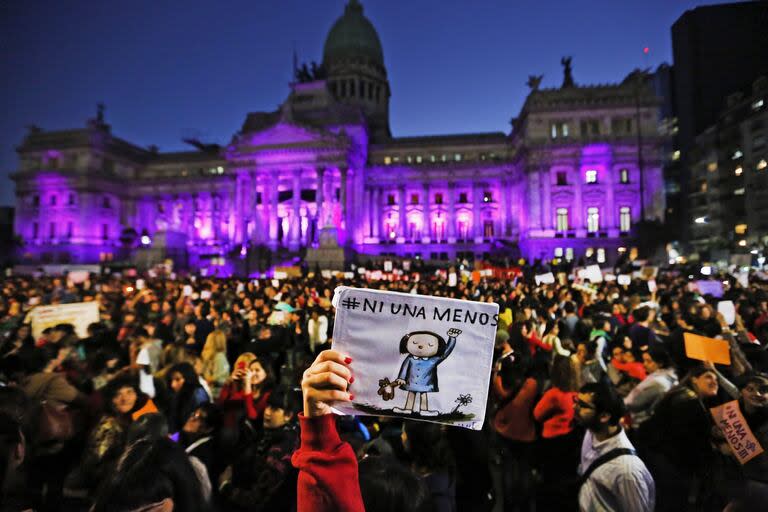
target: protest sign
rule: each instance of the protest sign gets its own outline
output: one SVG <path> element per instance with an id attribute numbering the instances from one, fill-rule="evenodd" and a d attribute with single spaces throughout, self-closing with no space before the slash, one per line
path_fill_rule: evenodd
<path id="1" fill-rule="evenodd" d="M 480 430 L 484 420 L 496 329 L 499 320 L 498 305 L 494 304 L 366 289 L 340 287 L 335 290 L 333 301 L 336 311 L 333 335 L 333 348 L 351 357 L 355 381 L 349 388 L 356 398 L 350 403 L 337 404 L 337 409 L 344 414 L 392 416 L 442 423 Z"/>
<path id="2" fill-rule="evenodd" d="M 146 284 L 144 279 L 137 279 L 135 285 L 136 289 L 140 291 L 144 289 Z"/>
<path id="3" fill-rule="evenodd" d="M 731 365 L 730 351 L 728 341 L 706 337 L 686 332 L 684 335 L 684 339 L 686 355 L 690 358 L 713 363 L 727 365 Z"/>
<path id="4" fill-rule="evenodd" d="M 458 281 L 457 274 L 453 272 L 448 275 L 448 286 L 450 287 L 454 287 L 456 286 Z"/>
<path id="5" fill-rule="evenodd" d="M 651 279 L 647 281 L 647 286 L 650 293 L 654 293 L 657 289 L 657 284 L 655 280 L 656 279 Z"/>
<path id="6" fill-rule="evenodd" d="M 29 321 L 31 322 L 33 338 L 37 339 L 42 335 L 42 331 L 49 327 L 52 327 L 58 324 L 73 324 L 76 334 L 81 338 L 88 337 L 87 328 L 91 323 L 95 323 L 100 321 L 99 311 L 97 302 L 81 302 L 76 303 L 46 306 L 39 306 L 32 310 L 29 315 Z"/>
<path id="7" fill-rule="evenodd" d="M 748 288 L 749 286 L 749 273 L 747 272 L 743 272 L 743 271 L 738 274 L 737 279 L 739 284 L 744 288 Z"/>
<path id="8" fill-rule="evenodd" d="M 603 277 L 606 282 L 612 282 L 616 281 L 617 278 L 615 274 L 610 273 L 606 273 Z"/>
<path id="9" fill-rule="evenodd" d="M 280 287 L 280 284 L 279 279 L 276 278 L 271 280 L 271 286 L 276 289 Z"/>
<path id="10" fill-rule="evenodd" d="M 716 424 L 720 429 L 729 445 L 734 456 L 738 461 L 742 465 L 765 451 L 755 437 L 740 410 L 737 399 L 716 407 L 710 408 L 710 412 Z"/>
<path id="11" fill-rule="evenodd" d="M 729 301 L 720 301 L 717 308 L 718 312 L 722 314 L 724 318 L 728 325 L 734 325 L 736 316 L 735 306 L 732 301 L 728 300 Z"/>
<path id="12" fill-rule="evenodd" d="M 200 298 L 203 300 L 209 300 L 211 297 L 211 291 L 209 290 L 202 290 L 200 293 Z"/>
<path id="13" fill-rule="evenodd" d="M 331 270 L 321 270 L 321 277 L 324 279 L 329 279 L 332 277 L 332 273 Z"/>
<path id="14" fill-rule="evenodd" d="M 599 283 L 603 282 L 603 277 L 602 272 L 599 265 L 590 265 L 585 269 L 585 273 L 584 277 L 592 283 Z"/>
<path id="15" fill-rule="evenodd" d="M 547 273 L 538 275 L 535 275 L 535 281 L 536 285 L 545 284 L 554 284 L 555 280 L 554 276 L 552 272 Z"/>
<path id="16" fill-rule="evenodd" d="M 355 276 L 353 272 L 344 272 L 343 275 L 344 279 L 353 279 Z"/>
<path id="17" fill-rule="evenodd" d="M 90 277 L 90 273 L 86 270 L 72 270 L 67 275 L 68 280 L 75 284 L 79 284 L 83 283 Z"/>
<path id="18" fill-rule="evenodd" d="M 183 296 L 191 296 L 193 292 L 192 286 L 190 285 L 184 285 L 183 290 Z"/>
<path id="19" fill-rule="evenodd" d="M 719 298 L 723 296 L 723 286 L 722 281 L 716 280 L 697 280 L 696 284 L 701 295 L 711 295 L 714 297 Z"/>
<path id="20" fill-rule="evenodd" d="M 287 272 L 275 270 L 273 274 L 273 278 L 277 280 L 283 280 L 288 278 L 288 274 Z"/>
<path id="21" fill-rule="evenodd" d="M 643 266 L 640 270 L 640 275 L 641 279 L 646 280 L 650 280 L 656 278 L 658 274 L 658 267 L 654 266 Z"/>
<path id="22" fill-rule="evenodd" d="M 385 260 L 383 266 L 384 273 L 385 272 L 392 272 L 393 266 L 392 261 L 390 260 Z"/>

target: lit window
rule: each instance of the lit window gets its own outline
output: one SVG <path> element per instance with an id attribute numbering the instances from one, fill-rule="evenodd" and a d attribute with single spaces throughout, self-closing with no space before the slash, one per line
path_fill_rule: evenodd
<path id="1" fill-rule="evenodd" d="M 627 249 L 625 249 L 627 248 L 622 246 L 617 249 L 618 253 L 621 254 L 625 253 Z"/>
<path id="2" fill-rule="evenodd" d="M 625 184 L 629 183 L 629 170 L 626 168 L 622 168 L 620 171 L 620 183 Z"/>
<path id="3" fill-rule="evenodd" d="M 492 202 L 492 193 L 488 191 L 485 191 L 483 195 L 483 202 L 488 203 L 488 202 Z"/>
<path id="4" fill-rule="evenodd" d="M 763 107 L 764 105 L 764 100 L 762 99 L 760 99 L 752 103 L 752 108 L 753 110 L 757 110 Z"/>
<path id="5" fill-rule="evenodd" d="M 746 233 L 748 227 L 747 224 L 739 224 L 735 226 L 734 230 L 736 234 L 743 235 Z"/>
<path id="6" fill-rule="evenodd" d="M 706 224 L 707 222 L 707 217 L 703 216 L 702 217 L 698 217 L 694 219 L 694 222 L 697 224 Z"/>
<path id="7" fill-rule="evenodd" d="M 430 161 L 433 163 L 435 163 L 437 160 L 435 155 L 430 155 Z"/>
<path id="8" fill-rule="evenodd" d="M 681 154 L 680 150 L 676 150 L 672 153 L 671 157 L 673 161 L 676 161 L 680 159 Z"/>
<path id="9" fill-rule="evenodd" d="M 739 241 L 738 244 L 741 247 L 745 247 L 747 245 L 747 241 L 743 239 Z"/>
<path id="10" fill-rule="evenodd" d="M 599 209 L 596 207 L 591 207 L 587 209 L 587 226 L 588 232 L 593 233 L 597 232 L 599 229 Z"/>
<path id="11" fill-rule="evenodd" d="M 743 172 L 743 168 L 740 166 L 734 170 L 734 174 L 737 176 L 741 176 Z"/>
<path id="12" fill-rule="evenodd" d="M 574 258 L 574 252 L 572 247 L 568 247 L 567 249 L 566 247 L 565 257 L 566 261 L 572 261 Z"/>
<path id="13" fill-rule="evenodd" d="M 408 164 L 412 163 L 412 158 L 410 155 L 406 157 L 406 160 Z"/>
<path id="14" fill-rule="evenodd" d="M 454 155 L 454 160 L 457 161 L 457 162 L 462 160 L 462 155 L 457 153 L 457 154 Z"/>
<path id="15" fill-rule="evenodd" d="M 557 208 L 556 213 L 557 217 L 556 218 L 556 226 L 558 232 L 563 232 L 569 229 L 568 208 Z"/>
<path id="16" fill-rule="evenodd" d="M 417 164 L 421 164 L 423 160 L 421 155 L 417 155 L 415 159 L 415 160 Z"/>
<path id="17" fill-rule="evenodd" d="M 756 166 L 757 171 L 758 170 L 762 170 L 766 169 L 767 166 L 768 168 L 768 163 L 765 159 L 761 159 Z"/>
<path id="18" fill-rule="evenodd" d="M 734 160 L 741 158 L 743 155 L 742 151 L 740 149 L 736 149 L 733 154 L 731 158 Z"/>
<path id="19" fill-rule="evenodd" d="M 741 187 L 743 188 L 735 189 L 734 191 L 734 195 L 744 195 L 745 193 L 745 188 Z"/>
<path id="20" fill-rule="evenodd" d="M 597 262 L 600 263 L 605 263 L 606 259 L 605 250 L 604 248 L 598 248 L 597 251 Z"/>
<path id="21" fill-rule="evenodd" d="M 384 164 L 386 165 L 390 165 L 392 162 L 392 160 L 390 156 L 385 156 L 384 159 Z"/>
<path id="22" fill-rule="evenodd" d="M 394 163 L 399 163 L 400 159 L 400 158 L 396 156 L 395 157 L 394 156 L 392 160 L 393 162 Z"/>
<path id="23" fill-rule="evenodd" d="M 557 138 L 558 133 L 557 132 L 557 126 L 554 122 L 552 125 L 551 123 L 551 138 L 553 139 Z"/>
<path id="24" fill-rule="evenodd" d="M 592 184 L 597 183 L 597 170 L 592 169 L 588 170 L 587 170 L 585 174 L 586 178 L 586 183 L 588 184 Z"/>
<path id="25" fill-rule="evenodd" d="M 707 169 L 710 172 L 714 172 L 717 170 L 717 166 L 718 167 L 716 162 L 712 162 L 708 164 Z"/>
<path id="26" fill-rule="evenodd" d="M 563 248 L 561 247 L 556 247 L 554 251 L 554 257 L 558 258 L 562 258 L 563 256 Z"/>
<path id="27" fill-rule="evenodd" d="M 629 207 L 625 206 L 620 207 L 620 228 L 621 232 L 629 232 L 631 227 L 631 211 Z"/>
<path id="28" fill-rule="evenodd" d="M 562 136 L 564 137 L 568 137 L 569 135 L 569 128 L 567 123 L 563 123 L 561 124 L 561 128 Z"/>

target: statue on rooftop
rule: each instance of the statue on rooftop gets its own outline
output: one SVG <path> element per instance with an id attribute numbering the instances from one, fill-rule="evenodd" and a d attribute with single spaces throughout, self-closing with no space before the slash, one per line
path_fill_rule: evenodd
<path id="1" fill-rule="evenodd" d="M 539 88 L 544 75 L 529 75 L 528 80 L 525 84 L 533 91 L 537 91 Z"/>
<path id="2" fill-rule="evenodd" d="M 563 82 L 561 86 L 563 88 L 570 87 L 574 87 L 575 85 L 572 74 L 572 66 L 571 68 L 572 57 L 568 56 L 569 57 L 561 57 L 561 64 L 563 67 L 563 74 L 564 72 Z"/>

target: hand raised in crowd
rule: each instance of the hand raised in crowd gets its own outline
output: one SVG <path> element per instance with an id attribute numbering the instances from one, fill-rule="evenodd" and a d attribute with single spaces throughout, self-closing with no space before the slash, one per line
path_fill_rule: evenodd
<path id="1" fill-rule="evenodd" d="M 311 366 L 304 372 L 301 384 L 304 404 L 304 416 L 310 418 L 325 415 L 331 413 L 331 405 L 335 402 L 344 402 L 351 401 L 355 396 L 348 391 L 348 386 L 355 381 L 349 366 L 352 359 L 334 350 L 325 350 L 319 354 Z"/>

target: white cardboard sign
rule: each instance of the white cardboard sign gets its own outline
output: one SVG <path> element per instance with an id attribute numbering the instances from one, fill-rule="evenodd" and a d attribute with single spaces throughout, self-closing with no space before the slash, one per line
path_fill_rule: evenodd
<path id="1" fill-rule="evenodd" d="M 538 275 L 535 275 L 535 281 L 536 285 L 543 284 L 555 284 L 555 278 L 552 272 L 547 273 Z"/>
<path id="2" fill-rule="evenodd" d="M 477 430 L 481 430 L 484 419 L 498 317 L 498 304 L 493 304 L 359 288 L 339 287 L 334 294 L 333 303 L 336 309 L 333 337 L 333 348 L 351 357 L 355 381 L 348 390 L 355 395 L 354 402 L 336 404 L 338 411 L 345 414 L 389 416 L 442 423 Z"/>
<path id="3" fill-rule="evenodd" d="M 58 324 L 72 324 L 78 337 L 83 338 L 88 337 L 87 328 L 89 324 L 99 322 L 100 318 L 98 306 L 97 302 L 81 302 L 76 303 L 46 306 L 39 306 L 30 311 L 29 316 L 29 321 L 31 321 L 32 333 L 33 338 L 37 339 L 42 335 L 42 331 L 49 327 L 52 327 Z"/>

